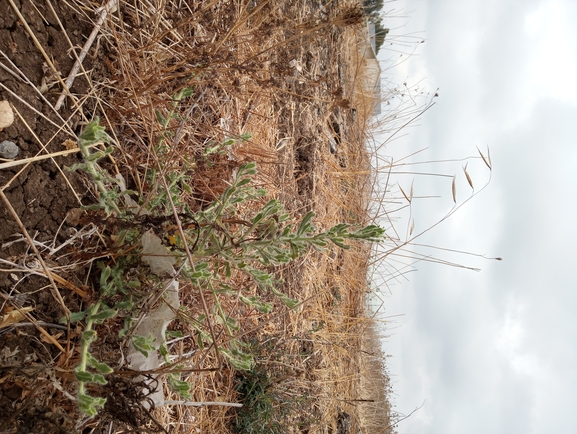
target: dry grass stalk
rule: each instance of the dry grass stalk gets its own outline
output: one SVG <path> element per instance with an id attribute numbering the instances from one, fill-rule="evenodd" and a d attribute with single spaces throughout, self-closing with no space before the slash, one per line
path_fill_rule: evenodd
<path id="1" fill-rule="evenodd" d="M 0 163 L 0 169 L 4 169 L 18 166 L 30 163 L 41 161 L 47 159 L 51 159 L 55 157 L 68 155 L 73 154 L 79 152 L 79 149 L 71 149 L 67 150 L 56 152 L 45 155 L 40 155 L 33 157 L 15 160 L 4 163 Z M 97 146 L 96 144 L 92 146 Z"/>
<path id="2" fill-rule="evenodd" d="M 77 56 L 74 65 L 69 74 L 63 86 L 63 91 L 54 106 L 54 110 L 59 110 L 63 104 L 66 94 L 70 95 L 70 89 L 81 67 L 83 61 L 97 36 L 100 29 L 108 13 L 114 11 L 119 0 L 109 0 L 103 7 L 99 8 L 99 17 L 94 27 L 94 28 L 80 52 Z M 52 11 L 57 18 L 57 15 L 49 2 Z M 59 21 L 61 27 L 63 27 L 61 22 Z"/>

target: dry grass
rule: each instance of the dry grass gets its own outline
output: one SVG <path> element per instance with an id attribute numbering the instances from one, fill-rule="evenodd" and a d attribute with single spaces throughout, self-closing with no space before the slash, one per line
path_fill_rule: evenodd
<path id="1" fill-rule="evenodd" d="M 150 184 L 145 172 L 152 168 L 189 175 L 192 192 L 181 198 L 195 211 L 217 198 L 227 187 L 235 170 L 245 161 L 258 161 L 259 173 L 256 182 L 267 189 L 269 197 L 280 198 L 295 219 L 314 209 L 319 230 L 341 222 L 361 225 L 369 223 L 369 201 L 374 181 L 365 142 L 374 98 L 361 87 L 364 72 L 357 46 L 365 31 L 357 5 L 347 2 L 274 1 L 164 1 L 120 2 L 116 11 L 108 14 L 101 27 L 97 45 L 88 52 L 95 57 L 93 68 L 81 71 L 88 83 L 85 93 L 66 98 L 70 118 L 63 119 L 56 111 L 40 120 L 55 127 L 53 142 L 75 139 L 75 128 L 97 113 L 114 139 L 115 151 L 105 165 L 110 172 L 119 173 L 146 202 L 158 194 L 159 186 Z M 275 272 L 284 281 L 283 292 L 303 302 L 294 311 L 277 302 L 272 314 L 266 315 L 240 307 L 236 301 L 223 298 L 219 302 L 240 321 L 239 339 L 252 343 L 259 365 L 274 378 L 274 391 L 296 409 L 287 432 L 335 433 L 343 411 L 350 415 L 351 432 L 393 432 L 389 422 L 388 379 L 383 373 L 373 322 L 365 314 L 365 295 L 369 290 L 366 276 L 371 254 L 368 246 L 360 244 L 350 251 L 314 252 Z M 59 350 L 45 366 L 48 396 L 37 394 L 38 399 L 50 400 L 54 413 L 68 412 L 77 429 L 93 428 L 95 433 L 119 426 L 141 425 L 174 433 L 212 432 L 221 434 L 231 431 L 237 410 L 218 405 L 188 406 L 166 405 L 149 414 L 144 410 L 106 408 L 103 416 L 88 421 L 80 416 L 69 398 L 75 393 L 72 370 L 77 360 L 79 328 L 69 328 L 61 334 L 51 333 L 29 313 L 25 314 L 48 343 Z M 4 262 L 6 272 L 36 273 L 49 278 L 49 290 L 64 312 L 75 311 L 83 304 L 82 295 L 94 296 L 89 277 L 94 259 L 110 254 L 103 228 L 93 220 L 84 229 L 97 228 L 89 242 L 71 243 L 82 251 L 73 264 L 57 267 L 58 254 L 49 255 L 43 246 L 39 247 L 15 209 L 10 212 L 30 247 L 29 257 L 39 260 L 35 269 Z M 238 373 L 222 362 L 211 348 L 200 349 L 193 337 L 174 344 L 194 402 L 239 402 Z M 185 308 L 173 326 L 188 336 L 196 336 L 190 322 L 206 311 L 197 288 L 185 284 L 179 297 Z M 163 133 L 156 116 L 158 111 L 166 116 L 173 109 L 173 96 L 185 87 L 194 88 L 193 96 L 177 107 L 182 118 L 168 124 L 174 135 L 163 155 L 155 151 Z M 206 159 L 203 154 L 208 144 L 219 142 L 251 132 L 251 140 L 232 146 L 226 153 Z M 48 157 L 67 181 L 71 175 L 65 173 L 54 143 L 39 143 L 42 153 L 26 162 L 26 168 Z M 83 185 L 76 180 L 66 182 L 79 204 L 93 202 L 98 193 L 87 182 Z M 125 380 L 129 374 L 121 369 L 108 390 L 110 403 L 118 390 L 132 393 Z M 88 22 L 94 22 L 95 5 L 71 0 L 69 5 Z M 336 155 L 330 154 L 327 144 L 337 122 L 342 138 Z M 115 349 L 103 341 L 99 355 L 113 361 Z M 26 113 L 17 113 L 20 122 L 32 137 L 35 129 L 26 123 Z M 4 194 L 14 177 L 0 191 L 6 208 L 10 210 L 10 198 Z M 18 93 L 2 86 L 9 98 L 18 101 Z M 166 386 L 167 400 L 180 400 Z M 63 287 L 78 295 L 61 296 Z M 238 276 L 232 280 L 239 286 L 247 284 Z M 31 101 L 19 101 L 15 106 L 31 106 Z M 114 324 L 107 332 L 116 333 Z"/>

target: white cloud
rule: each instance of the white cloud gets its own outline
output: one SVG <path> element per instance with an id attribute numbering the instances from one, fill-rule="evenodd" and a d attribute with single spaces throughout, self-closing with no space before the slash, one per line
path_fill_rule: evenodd
<path id="1" fill-rule="evenodd" d="M 577 103 L 577 59 L 574 55 L 577 51 L 577 38 L 575 34 L 574 27 L 577 20 L 577 6 L 574 2 L 560 1 L 552 1 L 543 4 L 536 10 L 525 17 L 525 27 L 531 38 L 531 43 L 534 44 L 533 53 L 530 64 L 530 86 L 532 90 L 532 94 L 535 99 L 541 97 L 550 97 L 560 100 L 571 101 Z"/>
<path id="2" fill-rule="evenodd" d="M 527 350 L 527 335 L 525 326 L 523 322 L 524 318 L 523 313 L 526 307 L 524 303 L 516 301 L 512 295 L 508 300 L 505 317 L 502 325 L 498 331 L 495 342 L 496 350 L 505 360 L 516 374 L 528 377 L 534 380 L 543 375 L 545 367 L 541 364 L 536 354 Z"/>

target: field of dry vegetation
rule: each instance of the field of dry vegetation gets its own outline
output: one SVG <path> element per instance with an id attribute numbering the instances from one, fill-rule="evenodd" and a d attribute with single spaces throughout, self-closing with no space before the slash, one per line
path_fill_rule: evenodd
<path id="1" fill-rule="evenodd" d="M 303 231 L 302 237 L 323 233 L 344 222 L 349 234 L 370 224 L 369 203 L 374 181 L 366 145 L 374 100 L 363 86 L 366 69 L 359 49 L 368 36 L 361 7 L 351 0 L 155 0 L 107 2 L 36 0 L 0 0 L 0 100 L 9 100 L 16 122 L 0 132 L 0 141 L 11 140 L 21 149 L 14 162 L 0 160 L 0 304 L 0 431 L 14 433 L 82 432 L 87 433 L 153 432 L 188 433 L 393 433 L 395 418 L 389 406 L 390 388 L 376 326 L 366 309 L 367 271 L 371 258 L 371 236 L 335 238 L 353 247 L 347 250 L 318 237 L 298 244 L 269 244 L 285 238 L 314 212 L 313 227 Z M 131 348 L 155 357 L 159 342 L 133 340 L 140 324 L 163 309 L 172 315 L 158 366 L 138 372 L 127 365 Z M 150 257 L 168 257 L 179 284 L 178 305 L 168 302 L 167 280 L 150 268 Z M 143 259 L 144 233 L 152 234 L 165 246 Z M 161 389 L 165 404 L 151 409 L 150 400 Z M 78 63 L 83 45 L 93 30 L 96 39 Z M 65 81 L 76 62 L 80 65 L 73 83 Z"/>

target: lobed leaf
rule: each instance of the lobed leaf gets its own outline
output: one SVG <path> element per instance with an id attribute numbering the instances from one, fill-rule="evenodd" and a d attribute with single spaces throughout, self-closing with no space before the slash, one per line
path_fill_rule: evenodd
<path id="1" fill-rule="evenodd" d="M 93 397 L 84 393 L 80 393 L 78 399 L 79 407 L 81 411 L 85 414 L 90 417 L 96 416 L 98 412 L 97 409 L 99 407 L 103 407 L 106 402 L 106 398 Z"/>

